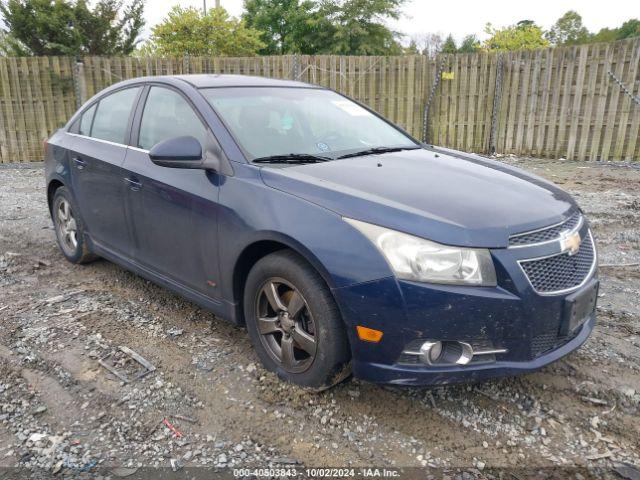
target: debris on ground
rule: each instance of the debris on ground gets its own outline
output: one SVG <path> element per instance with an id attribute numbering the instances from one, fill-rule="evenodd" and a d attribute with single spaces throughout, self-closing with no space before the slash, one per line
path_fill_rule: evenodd
<path id="1" fill-rule="evenodd" d="M 423 467 L 446 469 L 449 478 L 491 478 L 496 469 L 505 469 L 504 478 L 528 478 L 521 469 L 581 468 L 574 478 L 600 477 L 637 480 L 640 461 L 640 188 L 640 166 L 622 163 L 536 160 L 508 156 L 503 160 L 556 182 L 575 197 L 588 216 L 599 247 L 601 288 L 598 306 L 598 324 L 591 338 L 576 352 L 536 373 L 480 383 L 427 389 L 386 387 L 350 380 L 326 392 L 314 393 L 288 385 L 261 367 L 244 330 L 231 325 L 182 298 L 102 259 L 84 266 L 68 264 L 57 248 L 48 212 L 42 165 L 0 165 L 0 465 L 50 473 L 66 479 L 101 472 L 113 478 L 132 477 L 143 468 L 201 467 L 340 466 Z M 150 363 L 146 366 L 118 347 L 124 345 Z M 129 381 L 97 364 L 103 359 Z M 135 380 L 150 364 L 156 370 Z M 183 436 L 177 436 L 164 419 Z"/>

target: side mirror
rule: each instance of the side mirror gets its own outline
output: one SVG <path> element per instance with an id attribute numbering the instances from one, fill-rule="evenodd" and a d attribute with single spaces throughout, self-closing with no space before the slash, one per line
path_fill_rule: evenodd
<path id="1" fill-rule="evenodd" d="M 219 160 L 211 158 L 207 156 L 203 157 L 202 147 L 199 141 L 195 138 L 191 136 L 181 136 L 179 137 L 173 137 L 162 141 L 153 146 L 149 152 L 149 157 L 153 163 L 159 166 L 173 168 L 200 169 L 208 169 L 217 170 L 219 167 Z"/>

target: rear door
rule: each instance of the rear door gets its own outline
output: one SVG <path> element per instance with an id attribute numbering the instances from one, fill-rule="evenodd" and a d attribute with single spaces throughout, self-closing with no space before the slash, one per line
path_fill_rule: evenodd
<path id="1" fill-rule="evenodd" d="M 126 154 L 134 108 L 143 87 L 138 86 L 121 89 L 104 97 L 85 110 L 80 120 L 73 144 L 70 163 L 73 188 L 81 214 L 93 242 L 99 246 L 129 258 L 133 252 L 133 244 L 124 209 L 125 173 L 122 167 Z"/>
<path id="2" fill-rule="evenodd" d="M 218 274 L 217 249 L 217 226 L 220 174 L 208 171 L 160 167 L 151 162 L 148 153 L 152 146 L 161 141 L 175 136 L 190 135 L 200 140 L 205 156 L 212 148 L 219 150 L 215 139 L 187 98 L 177 90 L 167 86 L 153 85 L 148 88 L 138 108 L 132 142 L 135 147 L 129 147 L 124 164 L 129 179 L 126 197 L 127 207 L 136 241 L 135 254 L 136 261 L 151 270 L 181 285 L 210 297 L 215 297 Z"/>

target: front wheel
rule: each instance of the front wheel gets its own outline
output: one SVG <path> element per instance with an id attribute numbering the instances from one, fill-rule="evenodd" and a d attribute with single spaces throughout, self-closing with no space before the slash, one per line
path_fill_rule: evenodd
<path id="1" fill-rule="evenodd" d="M 339 311 L 329 289 L 317 272 L 295 253 L 290 251 L 281 251 L 269 255 L 257 262 L 249 273 L 245 287 L 244 304 L 245 320 L 250 337 L 259 357 L 266 368 L 277 373 L 280 378 L 301 386 L 321 390 L 331 387 L 345 378 L 350 374 L 349 362 L 350 352 L 347 338 Z"/>

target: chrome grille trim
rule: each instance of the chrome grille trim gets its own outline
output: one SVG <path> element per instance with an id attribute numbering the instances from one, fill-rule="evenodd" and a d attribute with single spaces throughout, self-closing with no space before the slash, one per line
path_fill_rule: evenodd
<path id="1" fill-rule="evenodd" d="M 528 243 L 514 243 L 520 241 L 525 237 L 532 236 L 536 234 L 550 230 L 556 229 L 556 228 L 569 223 L 572 223 L 577 216 L 577 222 L 573 227 L 569 229 L 570 233 L 580 230 L 584 224 L 584 216 L 577 212 L 568 218 L 558 223 L 537 229 L 512 235 L 509 238 L 509 244 L 508 248 L 511 249 L 525 248 L 547 244 L 559 241 L 561 237 L 560 234 L 562 230 L 558 231 L 558 235 L 552 238 L 542 241 L 535 241 Z"/>
<path id="2" fill-rule="evenodd" d="M 588 272 L 579 284 L 570 288 L 551 291 L 539 291 L 533 284 L 522 264 L 524 263 L 537 261 L 560 256 L 568 254 L 565 252 L 561 252 L 554 254 L 540 257 L 523 259 L 517 261 L 522 272 L 533 290 L 540 295 L 545 296 L 565 294 L 579 289 L 585 285 L 593 276 L 597 267 L 598 261 L 596 248 L 591 231 L 588 229 L 587 234 L 583 239 L 583 243 L 588 237 L 593 254 L 592 263 Z"/>

